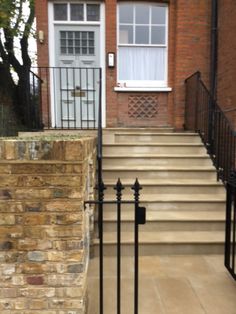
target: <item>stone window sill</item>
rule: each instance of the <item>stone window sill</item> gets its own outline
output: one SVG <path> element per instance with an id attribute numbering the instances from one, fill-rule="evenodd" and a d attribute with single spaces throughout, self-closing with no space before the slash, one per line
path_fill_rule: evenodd
<path id="1" fill-rule="evenodd" d="M 116 87 L 115 86 L 114 91 L 119 92 L 171 92 L 172 90 L 172 88 L 170 87 L 147 87 L 143 88 L 139 87 L 135 88 L 136 87 Z"/>

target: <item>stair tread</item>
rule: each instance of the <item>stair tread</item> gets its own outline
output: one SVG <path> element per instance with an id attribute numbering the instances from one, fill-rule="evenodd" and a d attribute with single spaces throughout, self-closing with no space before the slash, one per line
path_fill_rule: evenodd
<path id="1" fill-rule="evenodd" d="M 130 130 L 132 131 L 136 131 L 138 132 L 146 130 L 150 131 L 163 130 L 170 130 L 174 131 L 174 128 L 173 128 L 169 126 L 162 126 L 158 127 L 107 127 L 102 130 L 105 131 L 112 131 L 116 130 L 121 132 L 124 131 Z M 186 134 L 188 132 L 187 130 Z"/>
<path id="2" fill-rule="evenodd" d="M 153 232 L 139 232 L 139 244 L 159 244 L 163 243 L 168 244 L 183 244 L 181 243 L 190 244 L 201 244 L 220 243 L 224 243 L 224 231 L 157 231 Z M 104 244 L 111 244 L 116 243 L 117 232 L 104 232 Z M 127 244 L 134 243 L 134 232 L 121 232 L 121 242 Z M 99 240 L 95 238 L 94 243 L 98 245 Z"/>
<path id="3" fill-rule="evenodd" d="M 195 171 L 204 171 L 202 170 L 212 171 L 216 172 L 216 169 L 212 166 L 196 166 L 188 167 L 190 166 L 185 167 L 181 166 L 177 167 L 169 166 L 164 166 L 144 165 L 140 166 L 134 165 L 133 166 L 129 165 L 130 166 L 103 166 L 103 170 L 106 171 L 113 171 L 117 170 L 121 171 L 122 170 L 127 171 L 131 170 L 132 171 L 136 170 L 141 171 L 155 170 L 160 171 L 188 171 L 186 172 Z"/>
<path id="4" fill-rule="evenodd" d="M 196 137 L 200 139 L 199 136 L 199 134 L 195 133 L 191 133 L 173 132 L 162 132 L 158 133 L 149 132 L 145 130 L 145 131 L 141 133 L 136 131 L 130 132 L 123 131 L 123 132 L 116 131 L 114 134 L 117 135 L 138 135 L 142 136 L 144 135 L 153 136 L 151 135 L 158 136 L 191 136 Z"/>
<path id="5" fill-rule="evenodd" d="M 190 158 L 198 159 L 198 158 L 202 159 L 206 159 L 210 160 L 210 158 L 207 154 L 203 154 L 195 155 L 197 154 L 192 155 L 174 154 L 147 154 L 149 153 L 141 154 L 126 154 L 121 155 L 117 154 L 109 154 L 107 153 L 103 155 L 103 158 L 113 158 L 111 159 L 120 158 L 124 159 L 127 158 L 158 158 L 156 159 L 165 158 L 173 158 L 171 159 L 177 158 L 181 158 L 186 159 Z"/>
<path id="6" fill-rule="evenodd" d="M 222 209 L 222 211 L 193 211 L 195 212 L 183 211 L 180 212 L 176 211 L 147 211 L 146 216 L 147 221 L 187 221 L 185 222 L 192 221 L 209 221 L 207 222 L 216 221 L 225 221 L 225 213 Z M 107 211 L 105 212 L 104 213 L 104 221 L 108 222 L 117 221 L 117 213 L 114 211 Z M 134 211 L 122 211 L 121 216 L 122 221 L 133 221 L 134 219 Z"/>
<path id="7" fill-rule="evenodd" d="M 164 186 L 180 185 L 187 186 L 185 185 L 202 186 L 212 186 L 223 187 L 223 185 L 221 182 L 210 180 L 201 180 L 195 179 L 197 180 L 191 179 L 155 179 L 139 179 L 141 186 L 147 186 L 145 185 L 154 186 L 161 186 L 166 185 Z M 125 186 L 131 186 L 135 183 L 133 179 L 122 179 L 122 184 Z M 114 186 L 116 184 L 117 180 L 118 179 L 105 179 L 104 181 L 105 185 L 111 186 L 110 185 Z"/>
<path id="8" fill-rule="evenodd" d="M 186 147 L 190 146 L 204 147 L 203 143 L 180 143 L 158 143 L 160 142 L 152 143 L 154 142 L 148 143 L 141 143 L 143 142 L 134 143 L 130 142 L 132 143 L 104 143 L 103 146 L 112 146 L 116 147 L 123 146 L 175 146 L 182 146 Z"/>
<path id="9" fill-rule="evenodd" d="M 208 201 L 212 202 L 225 201 L 226 197 L 225 193 L 211 194 L 154 194 L 156 195 L 151 194 L 147 194 L 145 193 L 144 195 L 140 194 L 140 201 L 143 202 L 167 202 L 171 201 L 171 202 L 175 201 L 186 202 L 203 202 Z M 114 196 L 112 195 L 111 194 L 108 198 L 107 195 L 106 193 L 105 200 L 114 200 Z M 125 195 L 121 198 L 124 200 L 130 200 L 130 196 L 126 195 Z"/>

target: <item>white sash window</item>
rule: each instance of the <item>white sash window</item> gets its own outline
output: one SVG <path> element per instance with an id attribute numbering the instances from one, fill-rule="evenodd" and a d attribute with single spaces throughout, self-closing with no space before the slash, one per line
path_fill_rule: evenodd
<path id="1" fill-rule="evenodd" d="M 124 87 L 163 87 L 167 86 L 167 39 L 168 9 L 167 5 L 161 4 L 131 3 L 123 2 L 119 4 L 118 17 L 118 23 L 119 27 L 118 34 L 118 83 Z"/>

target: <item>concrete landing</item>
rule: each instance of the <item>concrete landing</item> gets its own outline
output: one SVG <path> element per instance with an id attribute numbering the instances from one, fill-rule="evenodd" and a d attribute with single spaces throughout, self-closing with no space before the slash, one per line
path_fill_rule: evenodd
<path id="1" fill-rule="evenodd" d="M 236 314 L 236 283 L 227 272 L 223 265 L 223 255 L 203 255 L 193 256 L 189 256 L 144 256 L 140 257 L 140 283 L 139 314 Z M 116 314 L 116 258 L 107 256 L 104 260 L 105 291 L 104 289 L 104 314 Z M 129 257 L 122 258 L 122 314 L 133 314 L 133 259 Z M 90 262 L 88 283 L 89 307 L 88 314 L 99 314 L 98 277 L 98 258 L 94 258 Z"/>

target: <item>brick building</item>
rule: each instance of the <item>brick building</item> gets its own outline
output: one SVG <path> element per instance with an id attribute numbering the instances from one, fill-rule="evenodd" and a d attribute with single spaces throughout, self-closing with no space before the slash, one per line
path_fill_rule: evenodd
<path id="1" fill-rule="evenodd" d="M 236 80 L 236 42 L 235 38 L 236 22 L 235 18 L 236 14 L 236 2 L 233 0 L 219 0 L 218 17 L 218 62 L 217 85 L 217 98 L 220 105 L 235 127 L 236 92 L 234 84 Z"/>
<path id="2" fill-rule="evenodd" d="M 115 0 L 95 1 L 55 1 L 41 0 L 36 2 L 37 27 L 39 36 L 38 45 L 38 65 L 54 67 L 101 67 L 103 80 L 102 87 L 104 124 L 108 127 L 145 127 L 170 126 L 179 129 L 183 129 L 185 98 L 184 80 L 195 71 L 200 71 L 206 84 L 210 86 L 212 0 L 169 0 L 147 1 L 119 1 Z M 218 96 L 221 103 L 231 110 L 236 100 L 232 86 L 235 60 L 230 51 L 234 50 L 235 41 L 230 38 L 232 32 L 228 32 L 234 22 L 233 18 L 224 19 L 233 15 L 235 11 L 235 4 L 233 0 L 219 0 L 219 7 L 219 84 Z M 51 104 L 56 112 L 64 105 L 65 111 L 69 111 L 69 101 L 67 92 L 67 99 L 61 105 L 55 105 L 56 99 L 51 98 Z M 78 98 L 83 98 L 85 94 L 77 93 Z M 74 89 L 81 87 L 74 83 Z M 50 76 L 60 76 L 60 72 L 55 74 Z M 64 120 L 70 119 L 67 115 Z M 83 103 L 89 105 L 89 101 Z"/>

